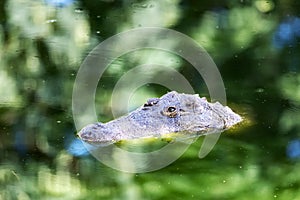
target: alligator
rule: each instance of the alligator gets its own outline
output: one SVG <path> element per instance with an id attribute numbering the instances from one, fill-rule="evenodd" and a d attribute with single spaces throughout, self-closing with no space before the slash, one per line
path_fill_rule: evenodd
<path id="1" fill-rule="evenodd" d="M 220 102 L 211 103 L 204 97 L 200 98 L 198 94 L 191 94 L 177 93 L 176 91 L 172 91 L 159 98 L 151 98 L 142 106 L 126 115 L 106 123 L 97 122 L 84 127 L 79 131 L 78 136 L 85 142 L 92 144 L 101 144 L 106 145 L 125 140 L 129 140 L 153 137 L 158 138 L 171 133 L 179 133 L 183 135 L 195 135 L 199 136 L 222 132 L 228 129 L 242 121 L 242 117 L 231 110 L 228 106 L 223 106 Z"/>

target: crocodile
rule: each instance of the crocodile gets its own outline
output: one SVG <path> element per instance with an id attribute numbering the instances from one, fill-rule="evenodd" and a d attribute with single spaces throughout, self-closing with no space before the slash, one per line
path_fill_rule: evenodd
<path id="1" fill-rule="evenodd" d="M 231 110 L 228 106 L 223 106 L 220 102 L 211 103 L 204 97 L 200 98 L 198 94 L 191 94 L 177 93 L 176 91 L 172 91 L 159 98 L 151 98 L 142 106 L 126 115 L 108 122 L 106 123 L 97 122 L 84 127 L 78 132 L 78 136 L 85 142 L 92 144 L 101 144 L 106 145 L 118 142 L 124 140 L 129 140 L 153 137 L 162 137 L 165 135 L 173 133 L 179 133 L 185 135 L 196 135 L 198 136 L 222 132 L 228 129 L 242 121 L 242 117 Z"/>

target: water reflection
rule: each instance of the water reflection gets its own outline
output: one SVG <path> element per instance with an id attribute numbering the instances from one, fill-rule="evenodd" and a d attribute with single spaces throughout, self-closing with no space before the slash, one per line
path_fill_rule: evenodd
<path id="1" fill-rule="evenodd" d="M 293 159 L 300 158 L 300 141 L 299 139 L 295 139 L 295 140 L 290 141 L 287 147 L 287 155 L 288 157 Z"/>
<path id="2" fill-rule="evenodd" d="M 86 156 L 90 154 L 88 149 L 87 148 L 80 139 L 72 137 L 70 137 L 70 139 L 66 140 L 65 143 L 66 148 L 68 152 L 69 153 L 74 156 L 78 157 L 82 157 Z M 69 142 L 67 141 L 69 140 Z"/>
<path id="3" fill-rule="evenodd" d="M 64 7 L 72 4 L 73 2 L 74 4 L 74 0 L 45 0 L 46 3 L 53 6 L 58 7 Z"/>
<path id="4" fill-rule="evenodd" d="M 300 35 L 300 18 L 296 17 L 292 16 L 294 17 L 289 17 L 289 18 L 280 23 L 274 35 L 273 39 L 273 43 L 276 48 L 283 48 L 287 46 L 296 45 L 297 39 L 299 39 Z"/>

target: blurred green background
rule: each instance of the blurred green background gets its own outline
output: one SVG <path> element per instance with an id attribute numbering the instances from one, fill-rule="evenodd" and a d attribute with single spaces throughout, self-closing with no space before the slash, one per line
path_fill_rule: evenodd
<path id="1" fill-rule="evenodd" d="M 0 200 L 17 199 L 23 200 L 32 199 L 211 199 L 300 199 L 300 15 L 300 2 L 296 0 L 235 0 L 217 1 L 167 0 L 161 1 L 99 0 L 0 0 Z M 224 132 L 211 153 L 203 159 L 198 159 L 197 154 L 203 138 L 194 143 L 182 157 L 168 167 L 154 172 L 139 174 L 124 173 L 108 168 L 90 155 L 74 135 L 76 131 L 72 116 L 72 91 L 77 71 L 88 53 L 102 41 L 120 32 L 136 28 L 151 26 L 173 29 L 189 36 L 205 48 L 214 60 L 220 70 L 226 89 L 228 105 L 243 116 L 247 122 L 233 130 Z M 104 122 L 113 119 L 110 104 L 111 94 L 115 84 L 124 73 L 133 67 L 148 61 L 161 62 L 176 69 L 189 80 L 195 91 L 202 96 L 209 97 L 205 83 L 190 65 L 177 56 L 159 52 L 143 51 L 121 57 L 109 67 L 100 81 L 96 98 L 97 112 L 100 121 Z M 136 100 L 132 102 L 132 109 L 141 104 L 149 97 L 159 97 L 166 92 L 167 88 L 150 84 L 138 89 Z"/>

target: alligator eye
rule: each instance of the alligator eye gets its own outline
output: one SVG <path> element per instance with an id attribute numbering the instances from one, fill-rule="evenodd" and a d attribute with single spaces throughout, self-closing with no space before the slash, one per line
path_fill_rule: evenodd
<path id="1" fill-rule="evenodd" d="M 170 112 L 175 112 L 176 110 L 176 108 L 171 106 L 172 107 L 168 107 L 167 111 Z"/>
<path id="2" fill-rule="evenodd" d="M 173 118 L 177 116 L 177 111 L 176 107 L 172 106 L 168 107 L 162 112 L 162 114 L 171 118 Z"/>

